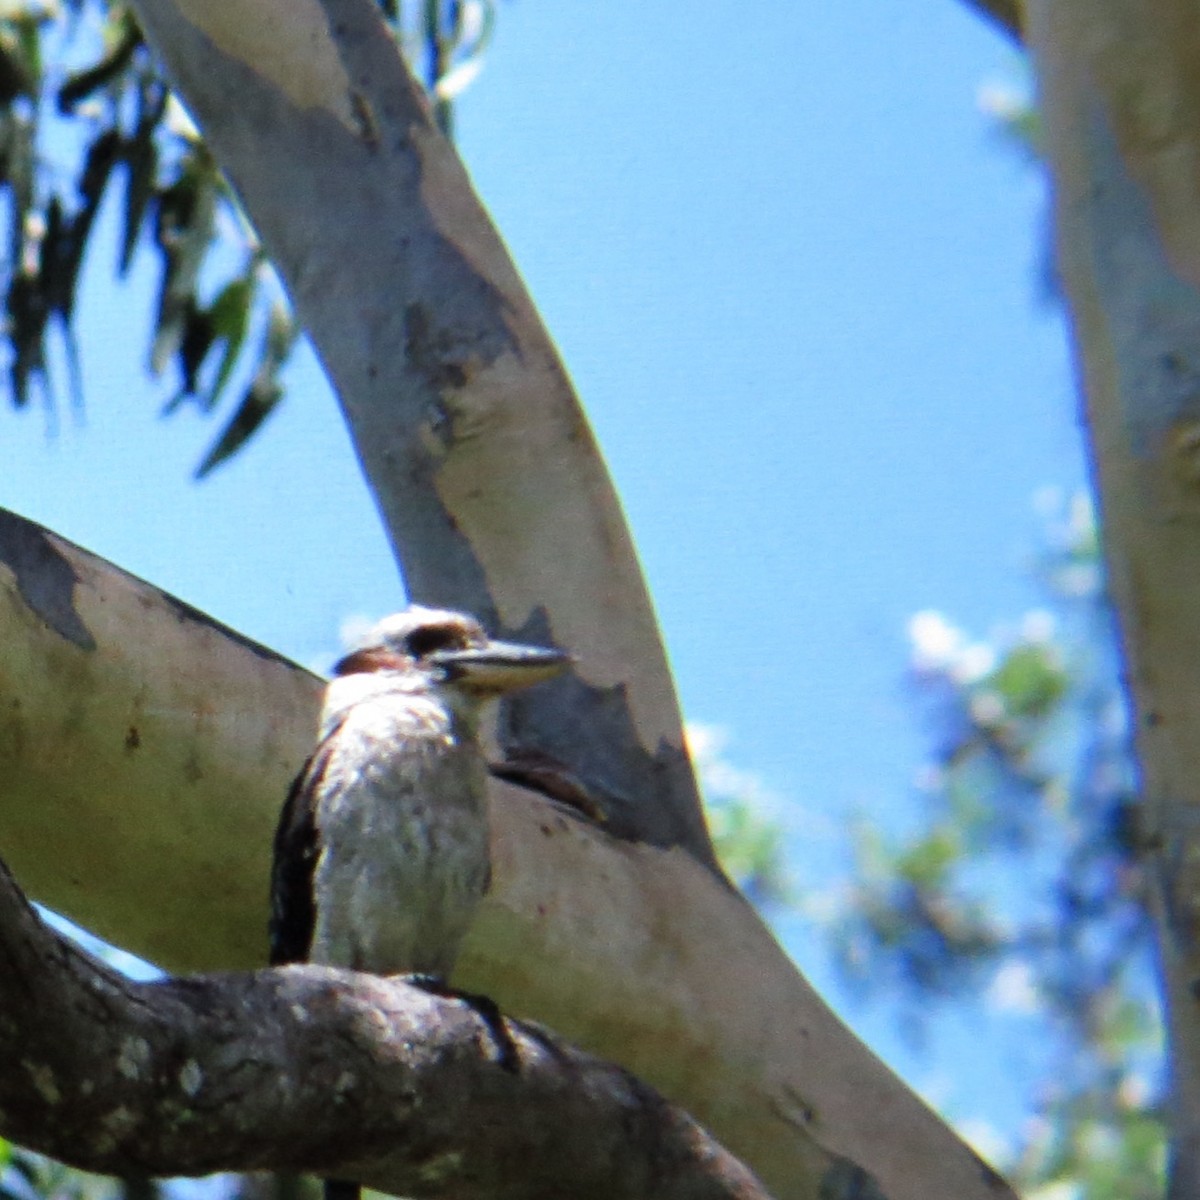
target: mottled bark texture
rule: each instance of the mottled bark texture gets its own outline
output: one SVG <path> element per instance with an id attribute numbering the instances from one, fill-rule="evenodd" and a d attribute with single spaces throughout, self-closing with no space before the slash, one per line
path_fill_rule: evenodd
<path id="1" fill-rule="evenodd" d="M 0 518 L 0 727 L 0 847 L 32 895 L 175 973 L 253 967 L 265 963 L 270 836 L 289 784 L 315 737 L 320 687 L 314 678 L 43 528 L 10 516 Z M 591 1053 L 619 1063 L 697 1117 L 782 1200 L 831 1200 L 842 1186 L 871 1186 L 891 1200 L 992 1200 L 1010 1194 L 987 1167 L 852 1034 L 800 975 L 749 904 L 681 848 L 664 849 L 613 838 L 603 828 L 519 787 L 494 781 L 489 798 L 491 880 L 450 981 L 492 996 L 508 1013 L 543 1022 Z"/>
<path id="2" fill-rule="evenodd" d="M 412 600 L 476 614 L 493 635 L 569 649 L 577 661 L 572 673 L 502 704 L 501 741 L 560 759 L 604 808 L 612 834 L 660 846 L 681 845 L 712 870 L 717 869 L 682 737 L 680 715 L 657 624 L 624 518 L 597 446 L 555 349 L 451 145 L 442 136 L 373 0 L 133 0 L 138 19 L 260 234 L 333 383 Z"/>
<path id="3" fill-rule="evenodd" d="M 401 982 L 311 966 L 138 983 L 125 979 L 49 929 L 27 904 L 6 867 L 0 864 L 0 1134 L 83 1169 L 128 1176 L 198 1175 L 227 1170 L 300 1170 L 361 1180 L 378 1189 L 413 1197 L 611 1200 L 768 1200 L 754 1177 L 690 1119 L 628 1073 L 582 1054 L 536 1027 L 504 1022 L 507 1049 L 473 1005 L 436 996 Z M 501 1065 L 505 1051 L 515 1050 L 515 1064 Z"/>
<path id="4" fill-rule="evenodd" d="M 1069 306 L 1075 353 L 1083 387 L 1094 478 L 1099 493 L 1109 587 L 1119 620 L 1139 764 L 1140 844 L 1156 915 L 1169 1021 L 1173 1132 L 1170 1194 L 1178 1200 L 1200 1196 L 1200 9 L 1194 0 L 1028 0 L 1026 26 L 1037 76 L 1049 166 L 1054 186 L 1058 259 Z"/>

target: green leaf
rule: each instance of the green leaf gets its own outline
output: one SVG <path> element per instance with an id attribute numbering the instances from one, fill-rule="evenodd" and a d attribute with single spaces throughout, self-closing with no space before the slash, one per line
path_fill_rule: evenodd
<path id="1" fill-rule="evenodd" d="M 90 222 L 114 168 L 122 156 L 123 138 L 118 129 L 110 128 L 101 131 L 88 147 L 78 185 L 78 192 L 84 203 L 84 209 Z"/>
<path id="2" fill-rule="evenodd" d="M 32 121 L 14 112 L 10 117 L 6 178 L 13 198 L 9 207 L 10 217 L 9 255 L 14 271 L 21 268 L 26 237 L 27 222 L 34 208 L 35 137 L 36 129 Z"/>
<path id="3" fill-rule="evenodd" d="M 18 96 L 33 96 L 36 92 L 36 85 L 27 68 L 18 49 L 9 37 L 0 37 L 0 105 L 7 107 Z"/>
<path id="4" fill-rule="evenodd" d="M 188 311 L 184 321 L 184 330 L 177 354 L 177 359 L 182 377 L 182 390 L 184 395 L 196 395 L 198 387 L 198 374 L 215 340 L 215 330 L 209 311 L 193 308 Z"/>
<path id="5" fill-rule="evenodd" d="M 50 309 L 62 317 L 65 324 L 69 326 L 73 315 L 75 290 L 89 234 L 103 198 L 104 191 L 121 154 L 122 139 L 119 131 L 108 129 L 101 132 L 89 146 L 78 186 L 82 204 L 72 217 L 64 217 L 57 197 L 51 198 L 47 220 L 58 223 L 58 233 L 53 239 L 48 235 L 43 247 L 43 276 Z"/>
<path id="6" fill-rule="evenodd" d="M 216 172 L 203 151 L 198 150 L 186 158 L 174 183 L 158 197 L 155 240 L 162 254 L 164 267 L 151 359 L 151 370 L 158 375 L 179 351 L 185 334 L 186 321 L 197 304 L 195 295 L 199 272 L 213 236 L 213 223 L 217 193 Z"/>
<path id="7" fill-rule="evenodd" d="M 739 797 L 718 801 L 708 809 L 711 830 L 721 864 L 742 890 L 756 902 L 785 903 L 792 897 L 785 867 L 785 839 L 783 826 L 762 813 L 753 803 Z"/>
<path id="8" fill-rule="evenodd" d="M 249 272 L 227 284 L 209 310 L 215 336 L 225 343 L 221 361 L 205 403 L 206 411 L 215 408 L 229 380 L 244 342 L 255 293 L 253 271 Z"/>
<path id="9" fill-rule="evenodd" d="M 126 184 L 124 225 L 118 270 L 122 278 L 127 274 L 139 239 L 150 202 L 157 192 L 159 157 L 155 135 L 164 114 L 167 97 L 167 89 L 154 82 L 143 82 L 139 89 L 138 104 L 138 119 L 132 135 L 126 139 L 124 158 L 128 171 Z"/>
<path id="10" fill-rule="evenodd" d="M 140 31 L 127 14 L 120 14 L 121 30 L 113 47 L 96 63 L 90 67 L 69 75 L 57 92 L 57 106 L 60 114 L 71 115 L 79 103 L 114 81 L 126 71 L 136 50 L 143 43 Z"/>
<path id="11" fill-rule="evenodd" d="M 201 480 L 222 463 L 234 455 L 258 429 L 275 408 L 282 395 L 282 389 L 272 377 L 256 376 L 245 393 L 239 406 L 195 471 L 195 480 Z"/>
<path id="12" fill-rule="evenodd" d="M 984 686 L 999 695 L 1007 712 L 1015 717 L 1038 717 L 1046 715 L 1064 695 L 1068 681 L 1062 665 L 1050 647 L 1037 643 L 1024 643 L 1013 648 L 985 682 Z"/>
<path id="13" fill-rule="evenodd" d="M 299 330 L 285 305 L 277 303 L 272 309 L 258 369 L 239 406 L 197 468 L 195 474 L 197 480 L 203 479 L 214 469 L 235 454 L 258 429 L 276 407 L 283 394 L 278 375 L 294 346 Z"/>
<path id="14" fill-rule="evenodd" d="M 9 372 L 13 404 L 19 408 L 24 407 L 30 399 L 29 390 L 31 379 L 45 376 L 44 335 L 50 315 L 49 290 L 41 273 L 42 264 L 55 262 L 62 227 L 57 206 L 52 202 L 47 216 L 45 233 L 36 252 L 31 249 L 28 255 L 22 246 L 21 262 L 24 267 L 13 273 L 6 296 L 8 334 L 12 349 L 12 357 Z M 28 257 L 35 259 L 32 264 L 27 262 Z"/>
<path id="15" fill-rule="evenodd" d="M 29 95 L 36 95 L 43 76 L 42 35 L 42 26 L 45 22 L 35 13 L 25 12 L 11 19 L 11 27 L 15 30 L 18 50 L 25 70 L 31 82 L 32 90 Z"/>
<path id="16" fill-rule="evenodd" d="M 951 869 L 963 857 L 963 846 L 955 831 L 946 825 L 932 829 L 925 836 L 903 851 L 897 858 L 895 868 L 900 877 L 919 887 L 936 887 L 944 884 Z"/>

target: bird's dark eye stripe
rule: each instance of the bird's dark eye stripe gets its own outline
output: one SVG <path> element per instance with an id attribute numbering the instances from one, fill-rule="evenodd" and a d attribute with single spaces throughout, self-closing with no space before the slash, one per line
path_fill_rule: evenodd
<path id="1" fill-rule="evenodd" d="M 405 638 L 405 647 L 413 658 L 422 658 L 436 651 L 450 649 L 462 649 L 467 647 L 469 641 L 462 630 L 451 626 L 435 626 L 416 629 Z"/>

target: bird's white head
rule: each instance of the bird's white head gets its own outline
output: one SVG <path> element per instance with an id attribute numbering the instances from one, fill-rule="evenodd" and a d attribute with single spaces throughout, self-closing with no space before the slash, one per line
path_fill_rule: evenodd
<path id="1" fill-rule="evenodd" d="M 408 686 L 445 691 L 475 704 L 550 678 L 564 671 L 572 659 L 562 651 L 490 639 L 474 617 L 453 611 L 413 606 L 379 621 L 360 648 L 343 657 L 334 667 L 335 681 L 373 675 L 380 690 Z M 368 680 L 354 680 L 369 688 Z"/>

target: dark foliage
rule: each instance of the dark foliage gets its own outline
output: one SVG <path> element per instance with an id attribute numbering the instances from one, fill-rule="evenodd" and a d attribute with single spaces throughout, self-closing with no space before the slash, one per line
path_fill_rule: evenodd
<path id="1" fill-rule="evenodd" d="M 284 397 L 283 371 L 299 333 L 289 304 L 246 219 L 201 138 L 162 80 L 130 10 L 119 2 L 102 7 L 94 0 L 67 0 L 60 11 L 29 1 L 0 18 L 0 222 L 7 224 L 7 258 L 0 265 L 7 351 L 3 365 L 11 405 L 24 410 L 38 394 L 52 412 L 58 396 L 51 379 L 52 337 L 58 335 L 64 348 L 72 402 L 81 407 L 85 398 L 76 337 L 78 283 L 96 218 L 104 203 L 120 204 L 121 236 L 117 276 L 127 276 L 141 247 L 156 257 L 160 284 L 147 355 L 151 375 L 172 381 L 163 412 L 169 415 L 187 403 L 221 420 L 220 430 L 195 472 L 202 478 L 244 446 Z M 452 98 L 491 36 L 491 2 L 380 0 L 381 8 L 430 88 L 440 126 L 450 132 Z M 47 149 L 49 139 L 78 147 L 70 162 L 50 164 Z"/>

